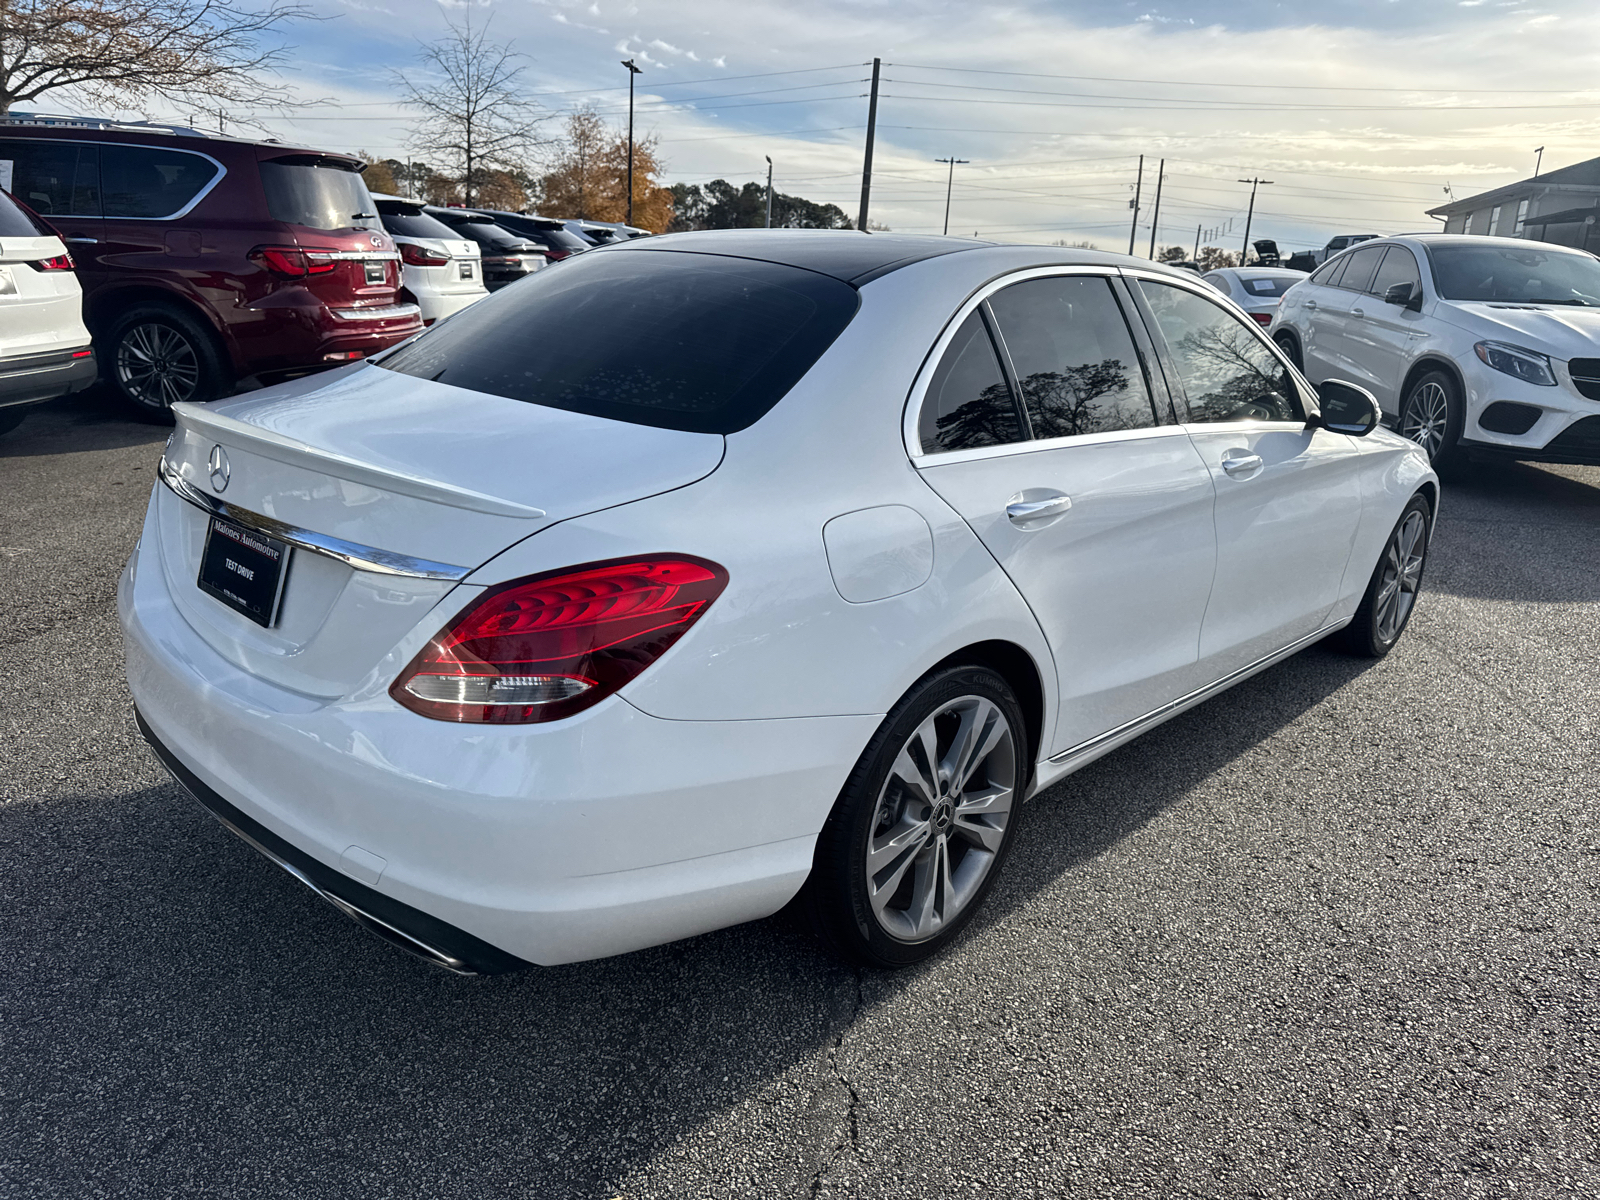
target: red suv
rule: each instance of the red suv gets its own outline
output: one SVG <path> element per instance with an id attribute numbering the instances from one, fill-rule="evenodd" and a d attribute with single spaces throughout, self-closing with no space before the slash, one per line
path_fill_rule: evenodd
<path id="1" fill-rule="evenodd" d="M 60 232 L 77 263 L 90 328 L 104 375 L 146 418 L 169 421 L 173 401 L 208 401 L 252 382 L 264 384 L 367 356 L 420 330 L 420 310 L 401 289 L 399 255 L 379 219 L 354 157 L 262 141 L 205 135 L 180 127 L 13 113 L 0 119 L 0 182 Z"/>

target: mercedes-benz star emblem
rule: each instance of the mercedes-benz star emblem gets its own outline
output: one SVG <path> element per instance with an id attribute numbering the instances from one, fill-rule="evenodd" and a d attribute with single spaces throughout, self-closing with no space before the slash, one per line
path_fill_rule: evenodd
<path id="1" fill-rule="evenodd" d="M 208 458 L 209 476 L 213 490 L 219 493 L 225 490 L 228 484 L 230 475 L 230 469 L 228 457 L 222 446 L 218 444 L 213 446 Z"/>

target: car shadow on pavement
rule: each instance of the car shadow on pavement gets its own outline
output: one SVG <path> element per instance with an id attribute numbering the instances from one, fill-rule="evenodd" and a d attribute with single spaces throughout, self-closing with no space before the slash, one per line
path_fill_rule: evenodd
<path id="1" fill-rule="evenodd" d="M 967 970 L 965 953 L 998 924 L 1026 918 L 1028 899 L 1041 889 L 1068 886 L 1075 866 L 1102 855 L 1356 677 L 1370 665 L 1314 648 L 1180 717 L 1033 800 L 1009 869 L 974 927 L 942 957 L 902 974 L 859 973 L 826 956 L 787 915 L 613 959 L 483 979 L 457 978 L 403 955 L 342 918 L 223 829 L 173 785 L 0 806 L 0 935 L 10 967 L 0 1004 L 6 1047 L 0 1058 L 0 1191 L 34 1195 L 165 1195 L 183 1189 L 228 1196 L 451 1196 L 611 1197 L 630 1175 L 674 1152 L 701 1128 L 738 1104 L 755 1102 L 771 1157 L 750 1164 L 753 1195 L 803 1194 L 833 1145 L 835 1124 L 815 1116 L 818 1100 L 841 1089 L 830 1058 L 852 1021 L 939 970 Z M 799 1087 L 771 1088 L 774 1079 L 799 1075 Z"/>
<path id="2" fill-rule="evenodd" d="M 1482 462 L 1463 467 L 1444 482 L 1441 507 L 1424 588 L 1465 598 L 1553 603 L 1600 601 L 1600 486 L 1600 467 L 1543 465 L 1509 462 Z M 1485 539 L 1480 532 L 1488 525 L 1496 535 Z"/>
<path id="3" fill-rule="evenodd" d="M 32 407 L 17 428 L 0 436 L 0 459 L 118 448 L 147 444 L 158 446 L 168 437 L 170 426 L 140 422 L 131 418 L 127 405 L 105 384 L 98 384 L 82 392 Z"/>

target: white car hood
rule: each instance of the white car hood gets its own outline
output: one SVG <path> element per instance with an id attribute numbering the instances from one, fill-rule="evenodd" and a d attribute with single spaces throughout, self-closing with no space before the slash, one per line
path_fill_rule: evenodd
<path id="1" fill-rule="evenodd" d="M 1506 342 L 1562 360 L 1578 357 L 1600 357 L 1600 308 L 1518 305 L 1507 302 L 1461 302 L 1445 301 L 1440 303 L 1438 317 L 1481 338 Z"/>

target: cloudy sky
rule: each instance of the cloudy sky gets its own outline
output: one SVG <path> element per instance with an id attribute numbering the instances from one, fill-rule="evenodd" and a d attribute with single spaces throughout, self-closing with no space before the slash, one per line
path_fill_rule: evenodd
<path id="1" fill-rule="evenodd" d="M 1322 244 L 1333 232 L 1394 232 L 1437 227 L 1423 212 L 1435 204 L 1529 175 L 1541 144 L 1547 169 L 1600 154 L 1600 7 L 1588 0 L 1360 0 L 1309 5 L 1264 0 L 976 4 L 939 0 L 788 0 L 496 0 L 469 10 L 527 56 L 526 84 L 556 116 L 591 101 L 614 123 L 626 122 L 626 57 L 639 62 L 638 129 L 658 138 L 671 182 L 761 178 L 770 153 L 779 189 L 857 211 L 871 59 L 884 60 L 872 216 L 898 231 L 939 232 L 943 222 L 947 157 L 971 160 L 956 167 L 950 231 L 1018 241 L 1084 240 L 1125 251 L 1138 155 L 1145 155 L 1145 194 L 1136 249 L 1147 250 L 1157 161 L 1166 158 L 1158 241 L 1192 244 L 1198 228 L 1231 249 L 1241 240 L 1250 187 L 1239 178 L 1262 177 L 1253 235 L 1276 237 L 1285 248 Z M 403 158 L 408 128 L 391 71 L 415 69 L 417 47 L 469 13 L 461 0 L 318 0 L 328 20 L 295 28 L 289 81 L 303 94 L 330 102 L 266 125 L 285 138 Z"/>

